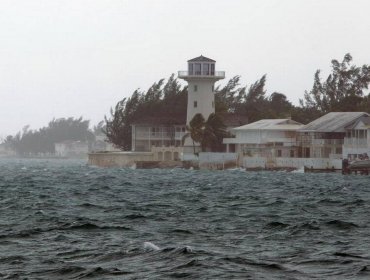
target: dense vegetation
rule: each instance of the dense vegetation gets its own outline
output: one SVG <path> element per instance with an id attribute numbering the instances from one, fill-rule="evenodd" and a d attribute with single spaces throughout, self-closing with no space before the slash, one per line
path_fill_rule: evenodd
<path id="1" fill-rule="evenodd" d="M 94 136 L 93 132 L 89 130 L 89 121 L 81 118 L 76 119 L 72 118 L 64 119 L 65 118 L 58 119 L 54 119 L 49 123 L 47 127 L 44 127 L 38 130 L 29 130 L 29 125 L 23 128 L 22 132 L 18 132 L 15 136 L 7 136 L 4 142 L 8 148 L 15 151 L 18 156 L 26 156 L 51 155 L 55 153 L 54 144 L 60 142 L 67 140 L 82 141 L 87 141 L 89 142 L 94 140 Z"/>
<path id="2" fill-rule="evenodd" d="M 196 155 L 195 142 L 200 143 L 201 151 L 208 151 L 215 152 L 223 150 L 223 146 L 222 142 L 223 138 L 230 136 L 226 129 L 226 127 L 223 122 L 220 114 L 216 114 L 212 113 L 206 121 L 203 116 L 198 113 L 193 118 L 190 122 L 186 127 L 188 132 L 184 137 L 183 142 L 188 136 L 192 139 L 194 151 Z"/>
<path id="3" fill-rule="evenodd" d="M 275 92 L 269 95 L 265 91 L 266 74 L 249 86 L 240 86 L 240 76 L 235 76 L 228 81 L 225 86 L 218 86 L 215 91 L 216 113 L 206 121 L 198 116 L 193 125 L 187 127 L 189 134 L 193 140 L 201 144 L 202 149 L 216 151 L 221 149 L 221 142 L 225 134 L 225 127 L 222 121 L 224 113 L 245 116 L 251 122 L 268 118 L 290 118 L 305 124 L 331 111 L 359 111 L 370 112 L 370 96 L 368 90 L 370 79 L 370 66 L 366 65 L 358 67 L 352 63 L 352 58 L 350 54 L 346 54 L 341 62 L 335 59 L 331 61 L 332 73 L 323 81 L 320 76 L 320 69 L 315 72 L 313 86 L 310 91 L 306 91 L 298 106 L 292 104 L 283 93 Z M 173 73 L 167 80 L 162 79 L 152 85 L 147 91 L 135 90 L 132 95 L 119 101 L 111 112 L 111 116 L 94 128 L 95 135 L 102 130 L 107 137 L 108 142 L 123 150 L 131 150 L 131 125 L 148 121 L 163 125 L 186 124 L 187 98 L 187 87 L 182 87 Z M 78 119 L 69 118 L 50 121 L 49 126 L 36 130 L 30 130 L 26 127 L 15 136 L 8 136 L 4 142 L 19 155 L 54 154 L 54 143 L 66 140 L 74 140 L 91 141 L 94 137 L 89 128 L 89 121 Z"/>
<path id="4" fill-rule="evenodd" d="M 313 88 L 310 91 L 305 93 L 304 100 L 301 100 L 301 107 L 311 112 L 317 112 L 318 115 L 322 115 L 334 111 L 341 111 L 345 112 L 354 111 L 360 111 L 369 112 L 370 108 L 370 97 L 368 93 L 368 88 L 370 81 L 370 65 L 365 65 L 358 67 L 352 64 L 352 58 L 350 54 L 346 54 L 341 62 L 333 59 L 331 63 L 332 69 L 332 73 L 323 82 L 320 77 L 320 69 L 315 72 Z"/>
<path id="5" fill-rule="evenodd" d="M 361 111 L 370 112 L 370 97 L 367 91 L 370 80 L 370 66 L 366 65 L 359 67 L 352 64 L 352 58 L 350 54 L 346 54 L 342 62 L 331 60 L 332 72 L 324 81 L 320 77 L 320 69 L 315 72 L 313 87 L 310 91 L 306 91 L 298 106 L 294 106 L 283 93 L 275 92 L 267 96 L 265 88 L 266 74 L 248 87 L 240 85 L 240 76 L 232 77 L 225 86 L 216 88 L 215 100 L 216 104 L 216 114 L 221 120 L 224 113 L 248 116 L 249 123 L 266 118 L 285 118 L 290 117 L 295 120 L 305 124 L 331 111 Z M 124 150 L 131 150 L 131 124 L 138 122 L 144 118 L 156 118 L 163 124 L 185 123 L 187 100 L 187 88 L 180 85 L 173 74 L 164 85 L 163 79 L 152 85 L 145 93 L 137 90 L 129 97 L 118 102 L 115 108 L 111 110 L 111 118 L 106 118 L 106 134 L 109 142 Z M 188 131 L 192 134 L 189 126 Z"/>
<path id="6" fill-rule="evenodd" d="M 139 90 L 135 90 L 131 97 L 123 99 L 117 103 L 114 110 L 111 110 L 111 119 L 105 118 L 106 122 L 106 127 L 104 131 L 107 136 L 108 140 L 116 146 L 124 150 L 131 150 L 131 125 L 137 122 L 148 120 L 148 119 L 155 120 L 159 123 L 168 125 L 175 124 L 186 124 L 187 98 L 187 88 L 181 86 L 175 77 L 172 74 L 165 84 L 163 78 L 158 82 L 153 84 L 145 93 Z"/>

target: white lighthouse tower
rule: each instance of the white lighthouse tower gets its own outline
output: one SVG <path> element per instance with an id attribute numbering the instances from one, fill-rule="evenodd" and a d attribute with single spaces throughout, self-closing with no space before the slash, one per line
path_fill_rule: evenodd
<path id="1" fill-rule="evenodd" d="M 187 116 L 187 126 L 194 116 L 199 113 L 203 115 L 204 119 L 207 120 L 210 114 L 215 112 L 214 87 L 215 82 L 225 77 L 225 71 L 215 71 L 215 65 L 216 61 L 201 55 L 201 56 L 188 60 L 188 71 L 179 71 L 178 77 L 188 82 L 188 93 Z"/>
<path id="2" fill-rule="evenodd" d="M 178 77 L 188 82 L 188 92 L 187 115 L 187 119 L 186 124 L 188 125 L 195 115 L 199 113 L 207 120 L 210 114 L 215 113 L 215 109 L 214 86 L 216 81 L 225 78 L 225 71 L 215 71 L 215 65 L 216 61 L 201 55 L 201 56 L 188 60 L 188 71 L 179 71 Z M 189 149 L 194 145 L 188 136 L 185 141 L 184 146 L 184 153 L 190 153 L 194 149 Z"/>

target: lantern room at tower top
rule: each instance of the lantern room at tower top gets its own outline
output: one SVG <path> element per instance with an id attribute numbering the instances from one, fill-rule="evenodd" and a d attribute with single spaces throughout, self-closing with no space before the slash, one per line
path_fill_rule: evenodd
<path id="1" fill-rule="evenodd" d="M 211 78 L 216 80 L 225 78 L 225 72 L 223 71 L 215 71 L 215 65 L 216 61 L 201 55 L 201 56 L 188 60 L 188 71 L 179 71 L 178 74 L 179 78 L 186 80 L 190 78 Z"/>

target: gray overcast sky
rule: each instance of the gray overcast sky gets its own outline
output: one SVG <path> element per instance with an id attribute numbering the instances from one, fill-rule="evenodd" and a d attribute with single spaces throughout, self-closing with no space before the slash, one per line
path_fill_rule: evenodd
<path id="1" fill-rule="evenodd" d="M 217 70 L 225 70 L 227 79 L 241 74 L 243 84 L 250 84 L 267 73 L 267 94 L 277 91 L 286 94 L 289 100 L 296 104 L 311 87 L 316 69 L 323 69 L 323 77 L 329 73 L 331 59 L 342 59 L 345 53 L 351 53 L 356 65 L 369 64 L 370 1 L 366 0 L 300 0 L 160 0 L 136 1 L 110 0 L 0 0 L 0 137 L 15 133 L 28 123 L 33 130 L 45 126 L 53 118 L 82 116 L 95 124 L 108 115 L 110 108 L 125 96 L 129 96 L 137 87 L 145 90 L 154 82 L 186 68 L 186 61 L 201 54 L 217 61 Z"/>

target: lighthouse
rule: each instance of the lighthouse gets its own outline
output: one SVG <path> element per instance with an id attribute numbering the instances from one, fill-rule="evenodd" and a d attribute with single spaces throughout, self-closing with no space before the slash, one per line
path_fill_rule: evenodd
<path id="1" fill-rule="evenodd" d="M 179 71 L 178 77 L 187 81 L 188 85 L 187 119 L 186 124 L 188 125 L 195 115 L 199 113 L 203 115 L 204 119 L 207 120 L 210 114 L 215 113 L 215 100 L 214 96 L 215 82 L 226 77 L 224 71 L 216 71 L 215 65 L 216 61 L 201 55 L 201 56 L 188 60 L 188 71 Z"/>

